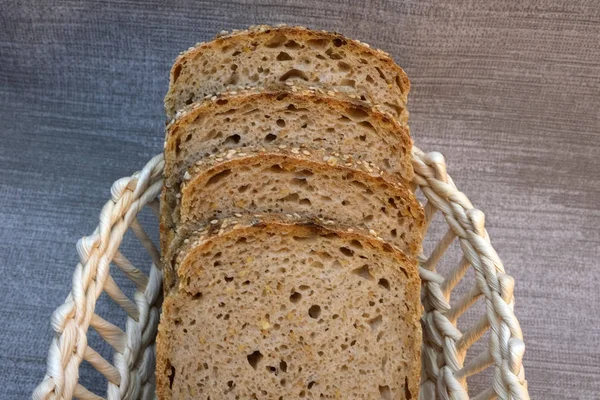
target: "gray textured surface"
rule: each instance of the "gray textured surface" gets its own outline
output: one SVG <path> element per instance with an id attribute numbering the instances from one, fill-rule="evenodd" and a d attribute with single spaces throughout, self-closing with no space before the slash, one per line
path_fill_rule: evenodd
<path id="1" fill-rule="evenodd" d="M 488 230 L 509 272 L 516 278 L 517 313 L 526 336 L 526 372 L 533 399 L 596 399 L 600 390 L 600 297 L 598 287 L 600 280 L 600 4 L 595 1 L 417 1 L 303 1 L 269 1 L 199 2 L 36 1 L 0 1 L 0 269 L 3 285 L 0 295 L 0 399 L 26 398 L 44 373 L 46 355 L 51 336 L 49 315 L 67 294 L 77 257 L 74 246 L 77 239 L 93 230 L 112 181 L 141 167 L 148 158 L 162 150 L 163 120 L 162 97 L 166 91 L 168 68 L 178 52 L 218 31 L 261 22 L 286 22 L 336 30 L 388 50 L 407 72 L 413 84 L 410 99 L 412 132 L 417 145 L 426 150 L 438 149 L 445 154 L 456 183 L 487 215 Z M 96 390 L 104 389 L 86 369 L 81 377 Z M 109 317 L 116 310 L 109 303 L 100 310 Z"/>

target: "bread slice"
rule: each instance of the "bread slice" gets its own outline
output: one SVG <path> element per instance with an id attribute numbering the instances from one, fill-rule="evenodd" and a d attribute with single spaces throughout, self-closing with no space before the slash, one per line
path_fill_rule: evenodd
<path id="1" fill-rule="evenodd" d="M 421 330 L 420 326 L 419 279 L 416 264 L 391 246 L 372 237 L 341 231 L 331 227 L 257 219 L 248 224 L 243 222 L 192 235 L 178 264 L 179 286 L 165 299 L 157 341 L 157 391 L 159 399 L 281 399 L 304 398 L 354 399 L 417 399 L 420 369 Z"/>
<path id="2" fill-rule="evenodd" d="M 220 151 L 250 147 L 274 148 L 283 145 L 301 150 L 322 150 L 350 155 L 355 159 L 375 164 L 388 173 L 410 182 L 414 176 L 411 161 L 412 141 L 407 127 L 402 127 L 392 118 L 360 101 L 349 101 L 338 96 L 323 95 L 309 89 L 299 92 L 245 90 L 237 93 L 223 93 L 212 100 L 202 101 L 189 106 L 167 127 L 165 150 L 165 176 L 171 187 L 177 185 L 185 173 L 195 162 Z"/>
<path id="3" fill-rule="evenodd" d="M 321 154 L 295 154 L 285 150 L 277 152 L 235 153 L 231 159 L 211 158 L 202 161 L 186 174 L 187 179 L 180 190 L 180 198 L 163 200 L 161 226 L 163 250 L 167 269 L 173 251 L 181 240 L 186 238 L 192 228 L 209 221 L 241 214 L 297 214 L 303 217 L 364 229 L 391 243 L 411 257 L 420 253 L 425 214 L 413 193 L 400 183 L 393 183 L 385 179 L 369 166 L 363 171 L 364 163 L 344 162 L 344 156 L 321 156 Z"/>
<path id="4" fill-rule="evenodd" d="M 165 98 L 166 112 L 169 120 L 186 105 L 221 92 L 247 87 L 280 85 L 285 84 L 300 87 L 314 87 L 325 91 L 334 90 L 368 101 L 390 113 L 402 123 L 407 121 L 406 103 L 410 85 L 405 73 L 384 51 L 371 49 L 368 45 L 332 32 L 310 30 L 306 28 L 282 26 L 278 27 L 258 26 L 250 29 L 223 35 L 208 43 L 202 43 L 182 54 L 177 58 L 171 70 L 169 90 Z"/>

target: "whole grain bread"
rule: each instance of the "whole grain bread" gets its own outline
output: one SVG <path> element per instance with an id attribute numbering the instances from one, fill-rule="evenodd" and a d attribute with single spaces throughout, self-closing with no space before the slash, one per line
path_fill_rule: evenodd
<path id="1" fill-rule="evenodd" d="M 247 30 L 225 34 L 208 43 L 201 43 L 180 55 L 171 69 L 169 90 L 165 98 L 166 115 L 170 119 L 186 105 L 221 92 L 249 87 L 289 85 L 299 87 L 312 87 L 326 91 L 335 90 L 371 103 L 390 113 L 402 123 L 406 123 L 408 116 L 406 105 L 410 84 L 405 72 L 384 51 L 371 49 L 368 45 L 333 32 L 316 31 L 301 27 L 281 27 L 257 26 Z"/>
<path id="2" fill-rule="evenodd" d="M 413 177 L 411 158 L 412 141 L 407 127 L 400 126 L 392 117 L 371 107 L 367 103 L 338 96 L 332 96 L 307 89 L 298 92 L 279 91 L 245 90 L 234 93 L 223 93 L 210 100 L 201 101 L 185 107 L 167 127 L 165 149 L 165 175 L 169 186 L 175 186 L 180 182 L 184 174 L 195 162 L 218 152 L 247 147 L 275 148 L 281 145 L 302 150 L 321 150 L 349 155 L 354 159 L 375 164 L 388 173 L 410 182 Z"/>
<path id="3" fill-rule="evenodd" d="M 416 399 L 418 395 L 421 335 L 418 273 L 416 263 L 388 244 L 373 237 L 312 224 L 291 223 L 271 218 L 242 219 L 226 226 L 220 222 L 205 230 L 191 235 L 178 258 L 178 286 L 165 300 L 157 341 L 157 390 L 159 399 L 266 399 L 317 398 L 342 399 Z"/>
<path id="4" fill-rule="evenodd" d="M 178 245 L 194 227 L 212 220 L 244 214 L 295 214 L 316 220 L 364 229 L 391 243 L 410 256 L 417 256 L 421 249 L 424 214 L 421 206 L 412 192 L 401 183 L 392 183 L 369 165 L 353 162 L 345 162 L 343 157 L 315 154 L 296 154 L 279 148 L 278 152 L 235 153 L 229 160 L 218 157 L 203 160 L 187 172 L 178 197 L 167 199 L 163 196 L 161 215 L 161 232 L 164 260 L 167 268 Z"/>

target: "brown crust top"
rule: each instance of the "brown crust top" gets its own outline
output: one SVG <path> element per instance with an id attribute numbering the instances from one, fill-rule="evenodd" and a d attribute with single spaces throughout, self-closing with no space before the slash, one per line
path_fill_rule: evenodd
<path id="1" fill-rule="evenodd" d="M 372 49 L 368 44 L 352 39 L 348 38 L 337 32 L 311 30 L 305 27 L 299 26 L 287 26 L 283 25 L 277 26 L 257 25 L 259 26 L 252 26 L 245 30 L 235 30 L 230 33 L 223 30 L 213 41 L 199 43 L 195 46 L 180 54 L 175 61 L 170 72 L 170 89 L 175 82 L 175 72 L 180 66 L 184 62 L 189 58 L 193 58 L 199 53 L 210 48 L 230 44 L 234 44 L 260 39 L 274 33 L 279 33 L 287 35 L 293 38 L 304 39 L 308 40 L 315 39 L 341 40 L 347 45 L 349 50 L 361 54 L 365 54 L 369 57 L 373 57 L 381 62 L 387 67 L 394 71 L 401 77 L 403 101 L 406 103 L 407 98 L 410 88 L 410 82 L 404 70 L 398 65 L 394 61 L 387 52 L 377 49 Z"/>

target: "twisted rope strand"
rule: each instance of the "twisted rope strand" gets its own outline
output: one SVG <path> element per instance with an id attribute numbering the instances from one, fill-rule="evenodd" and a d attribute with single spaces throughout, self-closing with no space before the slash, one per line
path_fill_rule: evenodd
<path id="1" fill-rule="evenodd" d="M 442 212 L 447 223 L 457 236 L 466 259 L 475 271 L 477 287 L 485 297 L 486 311 L 491 330 L 489 350 L 494 362 L 494 375 L 493 390 L 500 399 L 528 400 L 528 395 L 521 362 L 524 349 L 521 330 L 513 311 L 513 299 L 510 277 L 507 281 L 502 262 L 493 248 L 484 227 L 484 215 L 480 210 L 476 210 L 465 195 L 458 191 L 452 180 L 447 176 L 445 163 L 442 155 L 438 153 L 425 154 L 417 148 L 413 149 L 413 164 L 416 175 L 415 179 L 429 202 Z M 435 344 L 439 346 L 446 344 L 444 354 L 447 366 L 442 368 L 442 383 L 438 378 L 438 394 L 443 398 L 448 395 L 461 399 L 468 399 L 468 394 L 459 388 L 462 375 L 457 368 L 462 368 L 462 364 L 451 348 L 463 337 L 453 329 L 454 325 L 448 319 L 444 312 L 445 300 L 440 298 L 432 302 L 439 307 L 424 317 L 425 325 L 436 324 L 435 329 L 429 326 L 426 330 L 432 337 Z M 431 285 L 440 285 L 436 282 L 430 282 L 426 286 L 430 295 L 437 296 L 439 292 L 430 289 Z M 449 390 L 448 394 L 442 394 L 443 390 Z M 513 347 L 509 348 L 509 343 L 515 343 Z M 500 278 L 505 280 L 500 284 Z"/>

